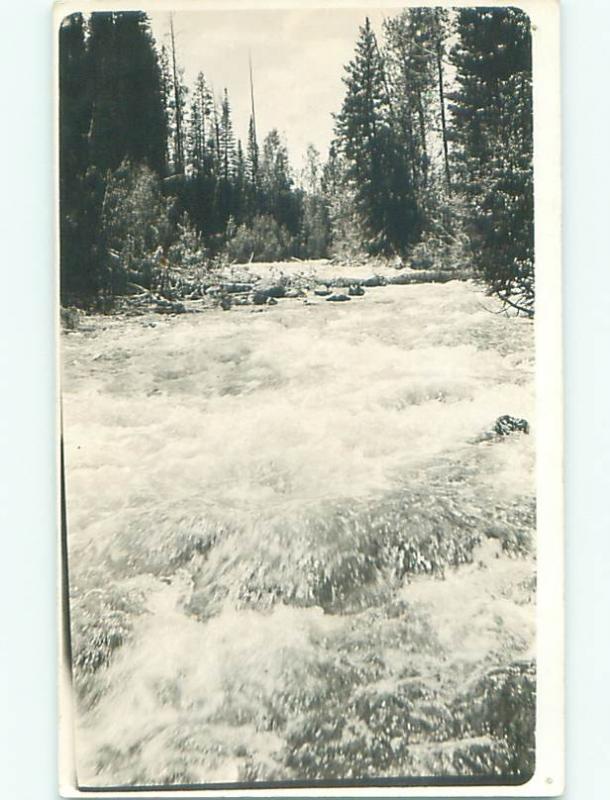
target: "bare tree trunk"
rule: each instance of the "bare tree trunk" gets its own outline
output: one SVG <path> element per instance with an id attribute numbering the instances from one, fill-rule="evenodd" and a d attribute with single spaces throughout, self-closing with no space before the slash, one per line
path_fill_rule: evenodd
<path id="1" fill-rule="evenodd" d="M 218 171 L 220 171 L 222 164 L 222 158 L 220 134 L 220 127 L 216 100 L 214 97 L 213 106 L 213 128 L 217 167 Z"/>
<path id="2" fill-rule="evenodd" d="M 184 169 L 184 154 L 182 124 L 182 102 L 177 65 L 173 19 L 173 15 L 170 13 L 170 28 L 172 59 L 172 64 L 173 84 L 175 108 L 176 136 L 175 171 L 183 175 Z"/>
<path id="3" fill-rule="evenodd" d="M 423 183 L 424 187 L 426 187 L 428 182 L 428 161 L 426 135 L 426 130 L 424 113 L 421 93 L 418 89 L 417 94 L 417 109 L 419 121 L 422 150 L 422 161 Z"/>
<path id="4" fill-rule="evenodd" d="M 253 133 L 254 138 L 256 141 L 256 129 L 255 106 L 254 89 L 252 64 L 251 53 L 249 53 L 249 69 L 250 89 L 251 109 L 251 113 Z"/>
<path id="5" fill-rule="evenodd" d="M 447 131 L 444 96 L 442 58 L 441 42 L 440 37 L 437 41 L 436 55 L 438 75 L 439 98 L 441 114 L 442 133 L 445 169 L 447 188 L 451 193 L 451 177 L 449 161 Z"/>

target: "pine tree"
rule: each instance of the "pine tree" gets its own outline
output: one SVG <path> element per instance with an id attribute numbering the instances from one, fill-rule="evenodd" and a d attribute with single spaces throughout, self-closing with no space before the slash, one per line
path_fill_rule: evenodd
<path id="1" fill-rule="evenodd" d="M 302 179 L 304 192 L 303 201 L 303 210 L 301 228 L 301 243 L 302 255 L 306 258 L 321 258 L 327 255 L 329 240 L 329 223 L 327 206 L 322 190 L 322 168 L 319 151 L 311 144 L 307 147 L 305 166 Z"/>
<path id="2" fill-rule="evenodd" d="M 184 82 L 184 72 L 178 62 L 173 24 L 173 20 L 170 14 L 170 50 L 165 45 L 161 46 L 158 58 L 160 77 L 161 93 L 166 132 L 166 171 L 174 177 L 184 175 L 190 143 L 189 134 L 187 130 L 187 102 L 188 90 Z"/>
<path id="3" fill-rule="evenodd" d="M 245 214 L 248 219 L 252 218 L 258 209 L 260 202 L 261 192 L 260 179 L 259 148 L 256 135 L 255 117 L 251 114 L 249 121 L 245 155 L 246 183 Z"/>
<path id="4" fill-rule="evenodd" d="M 166 127 L 163 97 L 162 77 L 147 17 L 143 12 L 93 12 L 89 22 L 90 36 L 89 46 L 94 103 L 90 130 L 91 162 L 103 171 L 116 168 L 126 156 L 136 162 L 146 163 L 159 174 L 164 170 L 166 153 Z"/>
<path id="5" fill-rule="evenodd" d="M 60 28 L 59 76 L 60 84 L 60 155 L 61 183 L 65 190 L 71 189 L 78 175 L 84 174 L 87 163 L 87 136 L 89 128 L 92 102 L 90 85 L 88 85 L 88 61 L 85 43 L 85 24 L 82 14 L 76 13 L 65 18 Z"/>
<path id="6" fill-rule="evenodd" d="M 366 234 L 358 207 L 358 200 L 353 182 L 349 177 L 349 170 L 345 158 L 338 150 L 337 142 L 330 145 L 328 158 L 323 169 L 321 181 L 321 190 L 325 200 L 329 224 L 329 250 L 333 255 L 352 259 L 363 255 Z"/>
<path id="7" fill-rule="evenodd" d="M 263 210 L 275 218 L 279 224 L 285 226 L 293 236 L 298 234 L 300 218 L 299 200 L 293 190 L 293 181 L 286 144 L 282 140 L 277 129 L 272 129 L 264 139 L 260 169 L 261 190 L 262 194 L 261 202 Z"/>
<path id="8" fill-rule="evenodd" d="M 286 145 L 282 141 L 278 132 L 274 127 L 266 136 L 263 143 L 263 154 L 261 166 L 262 179 L 265 187 L 270 193 L 278 193 L 291 188 L 292 182 Z"/>
<path id="9" fill-rule="evenodd" d="M 116 168 L 121 163 L 125 147 L 119 90 L 120 68 L 115 32 L 115 18 L 113 13 L 93 12 L 89 20 L 89 49 L 92 85 L 91 89 L 94 100 L 89 136 L 90 148 L 90 163 L 96 165 L 103 173 L 107 170 Z"/>
<path id="10" fill-rule="evenodd" d="M 127 158 L 134 163 L 146 164 L 159 175 L 164 172 L 166 160 L 166 124 L 164 112 L 162 76 L 147 17 L 141 12 L 110 13 L 93 12 L 86 26 L 81 14 L 67 17 L 60 29 L 60 209 L 62 276 L 62 300 L 90 301 L 108 285 L 109 261 L 104 239 L 102 219 L 107 176 Z"/>
<path id="11" fill-rule="evenodd" d="M 364 227 L 367 231 L 365 246 L 370 252 L 388 252 L 401 250 L 418 236 L 419 230 L 419 216 L 406 156 L 393 126 L 392 113 L 383 60 L 368 17 L 360 31 L 354 57 L 347 66 L 344 78 L 346 93 L 341 110 L 336 119 L 336 135 L 339 148 L 347 163 L 348 177 L 353 184 L 359 212 Z"/>
<path id="12" fill-rule="evenodd" d="M 222 173 L 222 157 L 220 117 L 218 109 L 218 102 L 212 93 L 211 110 L 211 124 L 208 139 L 208 146 L 211 156 L 211 169 L 214 176 L 219 179 Z"/>
<path id="13" fill-rule="evenodd" d="M 411 176 L 420 205 L 433 203 L 436 196 L 450 188 L 444 78 L 445 43 L 449 35 L 449 12 L 439 8 L 415 8 L 403 11 L 400 15 L 387 19 L 384 24 L 386 39 L 385 53 L 392 114 L 411 167 Z M 434 214 L 434 208 L 428 208 L 429 213 Z"/>
<path id="14" fill-rule="evenodd" d="M 211 97 L 203 73 L 199 72 L 196 78 L 190 110 L 187 139 L 188 151 L 188 164 L 190 172 L 194 175 L 201 175 L 210 168 L 207 144 L 208 125 L 211 114 Z"/>
<path id="15" fill-rule="evenodd" d="M 64 18 L 59 33 L 59 64 L 60 192 L 61 289 L 62 297 L 67 302 L 70 295 L 87 293 L 96 278 L 91 272 L 86 219 L 84 212 L 84 178 L 87 167 L 88 145 L 87 137 L 91 115 L 91 87 L 88 81 L 88 60 L 85 42 L 85 23 L 82 14 L 76 13 Z"/>
<path id="16" fill-rule="evenodd" d="M 237 144 L 235 162 L 235 186 L 239 196 L 242 197 L 246 194 L 247 180 L 247 169 L 246 160 L 241 140 L 238 140 Z"/>
<path id="17" fill-rule="evenodd" d="M 117 14 L 115 24 L 121 60 L 123 64 L 124 106 L 123 115 L 127 143 L 124 155 L 135 162 L 144 163 L 158 174 L 162 174 L 165 167 L 165 146 L 166 132 L 164 111 L 162 104 L 161 75 L 154 41 L 147 16 L 140 12 Z"/>
<path id="18" fill-rule="evenodd" d="M 517 8 L 498 9 L 461 9 L 458 20 L 458 42 L 453 51 L 458 89 L 452 96 L 453 134 L 456 152 L 454 170 L 458 186 L 468 198 L 473 236 L 473 247 L 478 254 L 483 274 L 492 290 L 510 304 L 514 304 L 528 313 L 533 313 L 534 285 L 533 168 L 531 38 L 529 18 Z"/>
<path id="19" fill-rule="evenodd" d="M 235 165 L 235 141 L 232 124 L 230 104 L 226 87 L 224 91 L 221 109 L 221 114 L 219 126 L 219 136 L 221 175 L 222 179 L 227 182 L 231 179 L 234 173 Z"/>
<path id="20" fill-rule="evenodd" d="M 427 187 L 429 160 L 428 150 L 430 132 L 426 117 L 427 101 L 432 81 L 431 74 L 431 56 L 428 49 L 428 21 L 429 9 L 408 9 L 398 16 L 387 19 L 384 25 L 386 37 L 386 58 L 393 114 L 399 127 L 404 146 L 408 153 L 414 187 L 420 192 Z"/>
<path id="21" fill-rule="evenodd" d="M 247 147 L 247 160 L 248 178 L 254 187 L 258 187 L 259 183 L 259 149 L 256 136 L 254 118 L 252 115 L 249 121 Z"/>

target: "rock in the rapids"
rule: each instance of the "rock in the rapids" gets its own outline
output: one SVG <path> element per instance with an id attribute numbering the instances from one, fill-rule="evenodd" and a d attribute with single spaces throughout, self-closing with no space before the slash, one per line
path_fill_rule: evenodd
<path id="1" fill-rule="evenodd" d="M 270 283 L 260 284 L 256 287 L 256 290 L 263 293 L 268 297 L 277 298 L 281 298 L 285 296 L 286 291 L 284 286 L 280 284 Z"/>
<path id="2" fill-rule="evenodd" d="M 273 297 L 272 296 L 268 296 L 266 300 L 266 305 L 275 305 L 277 304 L 277 300 Z"/>
<path id="3" fill-rule="evenodd" d="M 287 298 L 298 298 L 302 297 L 304 293 L 299 289 L 295 288 L 287 289 L 284 296 Z"/>
<path id="4" fill-rule="evenodd" d="M 259 284 L 252 290 L 251 299 L 252 303 L 256 305 L 263 305 L 267 302 L 269 298 L 279 298 L 284 297 L 286 293 L 284 286 L 277 284 Z"/>
<path id="5" fill-rule="evenodd" d="M 364 288 L 360 285 L 351 285 L 348 290 L 348 294 L 351 296 L 364 296 L 365 292 Z"/>
<path id="6" fill-rule="evenodd" d="M 336 302 L 340 302 L 349 301 L 351 298 L 347 295 L 340 293 L 334 293 L 327 297 L 326 296 L 326 301 Z"/>
<path id="7" fill-rule="evenodd" d="M 314 294 L 317 296 L 324 297 L 331 295 L 331 290 L 327 288 L 320 288 L 314 290 Z"/>
<path id="8" fill-rule="evenodd" d="M 494 432 L 500 436 L 506 436 L 516 432 L 522 432 L 528 435 L 530 430 L 528 421 L 522 418 L 518 418 L 508 415 L 502 415 L 496 421 L 494 427 Z"/>
<path id="9" fill-rule="evenodd" d="M 361 281 L 361 285 L 367 287 L 376 287 L 384 285 L 388 282 L 385 277 L 378 275 L 373 275 L 366 278 Z"/>

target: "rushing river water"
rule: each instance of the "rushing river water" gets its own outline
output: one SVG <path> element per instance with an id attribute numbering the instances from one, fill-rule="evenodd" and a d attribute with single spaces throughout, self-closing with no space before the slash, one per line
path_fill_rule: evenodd
<path id="1" fill-rule="evenodd" d="M 63 338 L 63 410 L 66 453 L 72 636 L 78 704 L 76 740 L 79 782 L 91 786 L 357 779 L 438 775 L 525 777 L 531 766 L 534 665 L 535 558 L 534 435 L 491 436 L 495 419 L 504 413 L 527 418 L 534 434 L 533 324 L 502 315 L 473 283 L 453 282 L 444 285 L 379 286 L 345 304 L 286 299 L 257 313 L 250 306 L 174 317 L 100 318 Z"/>

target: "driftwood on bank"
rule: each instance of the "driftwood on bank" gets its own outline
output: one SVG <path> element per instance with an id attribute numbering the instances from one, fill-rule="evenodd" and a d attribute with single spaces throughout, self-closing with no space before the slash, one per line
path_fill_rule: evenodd
<path id="1" fill-rule="evenodd" d="M 169 299 L 136 283 L 130 283 L 129 286 L 138 290 L 138 294 L 132 295 L 122 298 L 123 302 L 128 307 L 153 311 L 157 313 L 170 314 L 186 313 L 186 308 L 182 302 Z"/>
<path id="2" fill-rule="evenodd" d="M 417 270 L 409 272 L 402 272 L 396 275 L 389 277 L 387 283 L 394 285 L 406 285 L 422 283 L 444 283 L 453 280 L 460 280 L 470 276 L 470 274 L 456 270 L 433 270 L 427 269 L 425 270 Z"/>
<path id="3" fill-rule="evenodd" d="M 387 285 L 407 285 L 423 283 L 444 283 L 453 280 L 462 280 L 470 277 L 470 273 L 458 270 L 411 270 L 388 276 L 373 274 L 365 278 L 345 276 L 333 277 L 317 277 L 313 280 L 315 285 L 335 288 L 362 287 L 379 287 Z"/>

